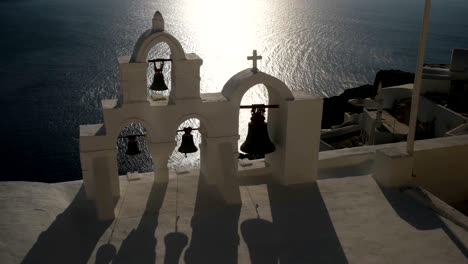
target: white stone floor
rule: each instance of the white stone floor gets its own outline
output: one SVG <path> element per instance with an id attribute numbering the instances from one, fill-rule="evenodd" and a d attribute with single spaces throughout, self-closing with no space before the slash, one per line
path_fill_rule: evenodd
<path id="1" fill-rule="evenodd" d="M 112 223 L 98 224 L 92 215 L 91 207 L 79 197 L 61 211 L 60 206 L 46 213 L 51 216 L 49 224 L 34 211 L 32 216 L 27 211 L 37 209 L 42 202 L 35 199 L 29 209 L 25 208 L 14 216 L 9 216 L 10 221 L 17 220 L 13 226 L 6 226 L 4 219 L 0 221 L 0 234 L 4 234 L 0 240 L 0 263 L 112 263 L 170 263 L 468 263 L 468 231 L 441 217 L 409 196 L 396 190 L 381 190 L 370 175 L 322 179 L 315 184 L 287 187 L 262 184 L 241 187 L 242 206 L 223 206 L 215 192 L 200 180 L 196 171 L 176 176 L 172 175 L 168 185 L 154 184 L 151 175 L 134 175 L 129 182 L 125 177 L 121 177 L 122 196 L 116 206 L 117 217 Z M 26 231 L 31 221 L 43 221 L 40 229 Z M 7 212 L 4 205 L 0 203 L 2 214 Z M 176 215 L 179 215 L 176 231 Z M 21 199 L 29 194 L 22 193 Z"/>

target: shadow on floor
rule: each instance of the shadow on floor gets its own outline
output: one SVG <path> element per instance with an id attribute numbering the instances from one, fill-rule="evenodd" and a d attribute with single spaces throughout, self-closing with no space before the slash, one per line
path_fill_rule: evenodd
<path id="1" fill-rule="evenodd" d="M 277 264 L 279 259 L 279 237 L 277 231 L 274 226 L 272 222 L 259 218 L 255 219 L 249 219 L 244 221 L 241 225 L 241 233 L 244 240 L 248 247 L 251 260 L 251 264 Z"/>
<path id="2" fill-rule="evenodd" d="M 338 238 L 317 184 L 305 184 L 290 186 L 268 185 L 268 191 L 272 215 L 273 225 L 277 233 L 279 244 L 274 246 L 274 248 L 279 248 L 278 253 L 280 263 L 348 263 Z"/>
<path id="3" fill-rule="evenodd" d="M 58 215 L 54 221 L 47 230 L 41 233 L 38 239 L 21 263 L 45 263 L 49 264 L 78 263 L 87 263 L 98 241 L 112 221 L 101 222 L 97 220 L 96 211 L 93 202 L 86 200 L 83 187 L 82 186 L 71 203 L 62 214 Z"/>
<path id="4" fill-rule="evenodd" d="M 430 208 L 425 206 L 412 197 L 402 192 L 398 189 L 390 188 L 383 188 L 379 186 L 386 199 L 392 207 L 397 214 L 404 220 L 415 228 L 421 230 L 429 230 L 439 228 L 441 227 L 442 223 L 435 212 Z"/>
<path id="5" fill-rule="evenodd" d="M 165 236 L 165 245 L 166 251 L 165 255 L 164 264 L 178 264 L 179 262 L 180 257 L 185 247 L 187 246 L 188 242 L 188 236 L 183 233 L 175 231 L 170 233 Z"/>
<path id="6" fill-rule="evenodd" d="M 107 244 L 103 245 L 98 249 L 96 253 L 96 257 L 95 264 L 109 264 L 113 260 L 116 255 L 116 249 L 114 245 L 110 244 Z"/>
<path id="7" fill-rule="evenodd" d="M 111 263 L 123 263 L 154 264 L 156 260 L 156 247 L 157 241 L 155 237 L 155 233 L 158 223 L 159 211 L 162 205 L 167 187 L 167 183 L 162 184 L 160 183 L 154 183 L 150 192 L 145 211 L 136 229 L 133 229 L 128 236 L 123 242 L 113 262 Z"/>
<path id="8" fill-rule="evenodd" d="M 389 203 L 397 214 L 404 220 L 415 228 L 421 230 L 428 230 L 440 228 L 440 229 L 444 230 L 447 235 L 453 242 L 465 257 L 468 258 L 468 250 L 462 241 L 460 241 L 450 228 L 439 218 L 438 214 L 429 207 L 418 201 L 412 197 L 398 189 L 392 188 L 384 188 L 380 186 L 379 187 Z M 429 204 L 430 200 L 427 195 L 420 191 L 417 194 Z"/>
<path id="9" fill-rule="evenodd" d="M 200 174 L 194 213 L 191 222 L 192 230 L 192 234 L 189 247 L 185 253 L 184 259 L 186 264 L 202 264 L 221 263 L 226 264 L 233 263 L 237 263 L 238 257 L 238 248 L 239 242 L 238 227 L 241 205 L 230 206 L 226 206 L 214 187 L 207 185 L 202 176 Z"/>

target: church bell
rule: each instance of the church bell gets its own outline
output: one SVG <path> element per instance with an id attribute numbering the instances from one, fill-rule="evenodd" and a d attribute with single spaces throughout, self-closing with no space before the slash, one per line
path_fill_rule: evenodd
<path id="1" fill-rule="evenodd" d="M 241 145 L 240 150 L 252 156 L 260 157 L 266 154 L 274 152 L 275 148 L 274 144 L 270 141 L 268 133 L 267 123 L 265 123 L 265 119 L 264 115 L 265 109 L 263 108 L 252 108 L 252 114 L 251 121 L 248 125 L 248 133 L 245 142 Z"/>
<path id="2" fill-rule="evenodd" d="M 138 147 L 138 143 L 136 139 L 137 136 L 133 135 L 127 137 L 128 140 L 127 145 L 127 149 L 126 154 L 129 155 L 136 155 L 141 153 L 141 152 Z"/>
<path id="3" fill-rule="evenodd" d="M 161 61 L 160 68 L 157 68 L 156 65 L 156 61 L 153 61 L 155 74 L 154 75 L 153 82 L 150 87 L 149 89 L 155 91 L 161 91 L 168 90 L 168 88 L 165 83 L 163 73 L 162 73 L 164 65 L 164 61 Z"/>
<path id="4" fill-rule="evenodd" d="M 184 133 L 182 137 L 182 141 L 180 146 L 178 149 L 179 152 L 184 153 L 184 154 L 197 152 L 198 148 L 196 147 L 194 143 L 193 136 L 191 133 L 192 129 L 191 127 L 187 127 L 183 129 Z"/>

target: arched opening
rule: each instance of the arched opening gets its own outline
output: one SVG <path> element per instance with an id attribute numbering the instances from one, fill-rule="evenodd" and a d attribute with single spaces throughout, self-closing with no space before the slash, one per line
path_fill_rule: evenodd
<path id="1" fill-rule="evenodd" d="M 192 168 L 200 167 L 200 153 L 201 149 L 200 145 L 202 142 L 202 130 L 192 130 L 191 133 L 193 136 L 193 141 L 195 145 L 198 149 L 196 153 L 189 153 L 186 155 L 178 151 L 178 150 L 182 143 L 182 137 L 185 132 L 176 132 L 175 138 L 176 146 L 169 160 L 168 168 L 176 172 L 178 172 L 185 168 L 194 167 Z M 181 123 L 177 129 L 178 131 L 182 130 L 186 127 L 196 128 L 199 129 L 201 125 L 200 119 L 195 118 L 190 118 Z"/>
<path id="2" fill-rule="evenodd" d="M 126 175 L 134 172 L 143 173 L 150 172 L 154 171 L 154 167 L 149 146 L 144 136 L 137 136 L 136 139 L 138 148 L 142 153 L 135 155 L 126 155 L 129 140 L 127 136 L 136 135 L 145 135 L 147 132 L 143 125 L 138 122 L 128 124 L 122 129 L 117 140 L 117 144 L 118 150 L 117 154 L 118 172 L 119 175 Z"/>
<path id="3" fill-rule="evenodd" d="M 150 86 L 152 85 L 154 77 L 155 72 L 154 68 L 154 64 L 152 62 L 148 63 L 147 74 L 147 93 L 149 97 L 154 101 L 163 100 L 168 97 L 171 89 L 172 82 L 171 77 L 172 63 L 168 61 L 169 62 L 164 62 L 163 73 L 165 83 L 169 90 L 161 91 L 156 91 L 150 90 Z M 171 51 L 169 45 L 163 42 L 160 42 L 150 49 L 149 54 L 148 52 L 147 60 L 158 59 L 169 59 L 171 55 Z M 156 65 L 159 69 L 161 66 L 161 62 L 156 62 Z"/>
<path id="4" fill-rule="evenodd" d="M 240 105 L 264 104 L 267 105 L 269 104 L 269 96 L 268 91 L 266 86 L 262 84 L 258 84 L 253 86 L 246 91 L 242 97 Z M 245 141 L 247 136 L 248 130 L 248 125 L 250 121 L 251 115 L 251 109 L 241 109 L 239 112 L 239 125 L 238 130 L 239 134 L 238 149 L 241 153 L 240 147 Z M 267 108 L 265 112 L 265 120 L 268 121 L 268 113 L 269 109 Z"/>
<path id="5" fill-rule="evenodd" d="M 267 107 L 268 115 L 267 122 L 268 134 L 271 141 L 274 145 L 276 149 L 273 153 L 266 155 L 265 163 L 271 165 L 273 170 L 279 173 L 282 169 L 282 165 L 284 160 L 285 150 L 284 146 L 286 133 L 285 129 L 285 125 L 287 113 L 287 101 L 294 100 L 294 97 L 290 89 L 280 80 L 272 76 L 262 72 L 252 73 L 251 69 L 246 69 L 231 77 L 226 83 L 223 88 L 222 93 L 229 101 L 233 102 L 234 106 L 240 104 L 243 97 L 249 89 L 257 85 L 262 84 L 262 87 L 268 88 L 263 93 L 265 98 L 268 96 L 268 104 L 277 105 L 280 107 L 276 109 L 271 109 L 271 113 Z M 244 110 L 238 109 L 239 113 Z M 240 135 L 242 141 L 244 137 Z"/>

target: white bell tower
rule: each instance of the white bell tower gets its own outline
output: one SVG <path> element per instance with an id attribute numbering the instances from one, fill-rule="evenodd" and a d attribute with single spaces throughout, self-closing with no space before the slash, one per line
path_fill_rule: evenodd
<path id="1" fill-rule="evenodd" d="M 256 174 L 269 175 L 277 182 L 286 185 L 316 181 L 322 112 L 322 98 L 311 96 L 302 92 L 293 92 L 280 80 L 258 70 L 256 66 L 239 72 L 229 79 L 220 93 L 200 94 L 200 68 L 203 60 L 194 53 L 186 54 L 178 40 L 164 30 L 164 19 L 160 13 L 156 12 L 153 17 L 151 28 L 144 32 L 136 42 L 132 55 L 118 58 L 120 90 L 119 98 L 102 100 L 104 124 L 80 125 L 80 156 L 83 179 L 87 197 L 95 201 L 99 219 L 106 220 L 115 218 L 114 209 L 115 202 L 120 196 L 120 190 L 117 166 L 117 153 L 116 142 L 122 129 L 131 123 L 138 122 L 144 126 L 147 132 L 147 139 L 154 164 L 154 180 L 158 182 L 167 182 L 169 178 L 168 160 L 176 145 L 174 137 L 180 124 L 189 118 L 197 118 L 201 121 L 199 130 L 202 136 L 202 142 L 199 147 L 200 155 L 200 177 L 204 177 L 207 183 L 215 186 L 227 204 L 241 203 L 237 177 Z M 238 164 L 238 140 L 239 108 L 242 97 L 247 90 L 258 84 L 264 84 L 268 90 L 270 104 L 276 104 L 280 107 L 271 111 L 268 116 L 268 130 L 272 141 L 276 147 L 275 153 L 267 154 L 260 168 L 240 170 Z M 171 75 L 172 82 L 168 99 L 154 101 L 147 94 L 147 80 L 148 56 L 150 49 L 162 41 L 170 47 L 172 68 Z M 260 58 L 254 51 L 254 62 Z"/>

